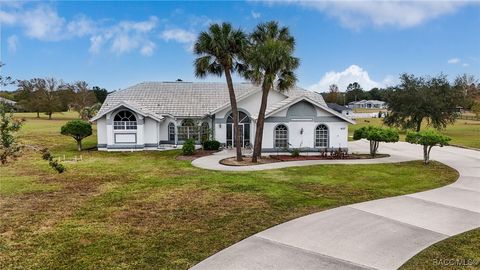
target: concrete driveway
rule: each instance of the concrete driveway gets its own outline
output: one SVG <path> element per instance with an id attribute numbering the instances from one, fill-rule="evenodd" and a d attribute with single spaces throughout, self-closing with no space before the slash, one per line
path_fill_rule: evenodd
<path id="1" fill-rule="evenodd" d="M 448 237 L 476 228 L 480 226 L 480 152 L 456 147 L 432 148 L 431 158 L 454 168 L 460 172 L 460 178 L 453 184 L 440 188 L 408 195 L 365 202 L 341 207 L 298 218 L 271 228 L 247 238 L 217 253 L 196 265 L 190 269 L 371 269 L 396 269 L 417 253 L 429 246 Z M 393 162 L 422 159 L 421 147 L 402 142 L 391 144 L 381 144 L 378 152 L 391 154 L 390 158 L 371 160 L 304 161 L 287 164 L 287 162 L 253 166 L 252 168 L 244 167 L 215 166 L 211 163 L 207 164 L 205 159 L 196 162 L 195 166 L 220 170 L 231 168 L 235 170 L 253 170 L 285 167 L 289 165 L 300 166 L 319 164 L 348 163 L 368 163 Z M 352 142 L 350 149 L 368 151 L 368 144 L 364 141 Z M 219 153 L 215 159 L 222 157 L 225 153 Z"/>

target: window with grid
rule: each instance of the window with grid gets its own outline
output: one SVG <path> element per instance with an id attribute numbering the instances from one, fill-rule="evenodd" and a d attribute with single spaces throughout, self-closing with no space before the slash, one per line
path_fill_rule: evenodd
<path id="1" fill-rule="evenodd" d="M 286 126 L 284 125 L 278 125 L 275 129 L 275 135 L 274 139 L 275 143 L 275 148 L 288 148 L 288 130 Z"/>
<path id="2" fill-rule="evenodd" d="M 323 148 L 327 148 L 328 146 L 328 127 L 322 124 L 323 125 L 318 125 L 315 131 L 315 147 Z"/>
<path id="3" fill-rule="evenodd" d="M 114 123 L 114 129 L 119 130 L 136 130 L 137 128 L 137 123 L 135 115 L 132 112 L 124 110 L 119 112 L 115 115 L 113 125 Z"/>
<path id="4" fill-rule="evenodd" d="M 175 141 L 175 127 L 174 123 L 170 122 L 172 123 L 169 123 L 168 127 L 169 141 Z"/>

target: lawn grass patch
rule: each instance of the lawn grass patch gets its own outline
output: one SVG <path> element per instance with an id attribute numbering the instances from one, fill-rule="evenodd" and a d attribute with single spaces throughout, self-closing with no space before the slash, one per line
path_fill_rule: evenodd
<path id="1" fill-rule="evenodd" d="M 52 171 L 36 151 L 28 151 L 16 162 L 0 167 L 1 176 L 8 175 L 9 185 L 20 191 L 0 193 L 0 263 L 3 269 L 37 268 L 50 269 L 186 269 L 220 250 L 253 234 L 280 223 L 308 214 L 347 204 L 416 192 L 442 186 L 455 181 L 459 173 L 437 161 L 425 167 L 420 160 L 394 164 L 348 165 L 325 165 L 287 168 L 257 172 L 225 172 L 205 170 L 193 167 L 190 161 L 175 160 L 181 150 L 170 151 L 118 152 L 82 151 L 83 161 L 65 163 L 67 171 L 61 175 Z M 74 141 L 59 134 L 59 128 L 67 119 L 51 120 L 28 118 L 20 138 L 25 143 L 49 147 L 55 156 L 78 155 Z M 37 187 L 34 191 L 25 189 L 24 180 Z M 90 143 L 95 145 L 95 137 L 91 136 Z"/>
<path id="2" fill-rule="evenodd" d="M 444 269 L 480 269 L 480 229 L 476 229 L 448 238 L 429 247 L 416 255 L 404 264 L 400 269 L 403 270 L 425 269 L 423 270 Z M 452 266 L 451 263 L 455 263 Z"/>

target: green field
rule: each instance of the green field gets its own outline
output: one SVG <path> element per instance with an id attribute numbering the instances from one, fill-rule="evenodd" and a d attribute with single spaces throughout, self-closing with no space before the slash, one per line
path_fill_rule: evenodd
<path id="1" fill-rule="evenodd" d="M 424 166 L 420 161 L 394 164 L 362 165 L 325 165 L 256 172 L 233 173 L 208 171 L 192 167 L 189 161 L 176 161 L 179 151 L 158 152 L 108 153 L 89 150 L 81 152 L 83 162 L 66 161 L 67 172 L 58 175 L 40 158 L 40 154 L 28 147 L 20 159 L 6 166 L 0 166 L 0 234 L 0 264 L 3 269 L 186 269 L 216 252 L 246 237 L 272 226 L 303 215 L 347 204 L 416 192 L 446 185 L 459 177 L 456 171 L 439 163 Z M 54 120 L 36 119 L 33 114 L 17 114 L 27 120 L 19 138 L 23 143 L 40 147 L 49 147 L 53 154 L 69 160 L 79 155 L 73 139 L 59 135 L 60 126 L 68 119 L 76 118 L 75 114 L 68 113 L 60 115 L 54 114 Z M 84 147 L 95 147 L 96 139 L 94 135 L 86 139 Z"/>
<path id="2" fill-rule="evenodd" d="M 454 125 L 450 125 L 445 129 L 440 132 L 451 137 L 450 144 L 455 145 L 467 147 L 480 148 L 480 121 L 464 120 L 457 120 Z M 351 141 L 353 134 L 354 130 L 369 125 L 379 126 L 383 126 L 383 119 L 375 118 L 370 119 L 356 119 L 357 124 L 349 126 L 349 138 Z M 400 139 L 404 140 L 405 136 L 405 132 L 400 132 Z M 422 128 L 426 128 L 425 124 Z"/>

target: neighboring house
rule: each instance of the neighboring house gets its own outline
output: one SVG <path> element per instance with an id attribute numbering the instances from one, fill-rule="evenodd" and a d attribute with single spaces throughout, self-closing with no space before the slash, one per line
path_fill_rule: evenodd
<path id="1" fill-rule="evenodd" d="M 0 97 L 0 103 L 2 103 L 12 106 L 16 106 L 17 102 L 7 99 L 3 97 Z"/>
<path id="2" fill-rule="evenodd" d="M 190 138 L 199 143 L 203 138 L 212 137 L 228 147 L 232 146 L 234 140 L 232 118 L 227 87 L 225 83 L 159 82 L 146 82 L 109 94 L 97 115 L 91 121 L 97 122 L 98 150 L 153 150 L 169 145 L 178 145 Z M 302 151 L 317 151 L 322 148 L 347 148 L 348 124 L 355 124 L 353 120 L 329 108 L 325 103 L 321 95 L 295 87 L 286 92 L 271 91 L 268 98 L 262 148 L 264 152 L 280 151 L 286 148 L 302 148 Z M 234 84 L 238 106 L 242 147 L 248 147 L 254 144 L 255 127 L 261 99 L 261 88 L 249 83 Z"/>
<path id="3" fill-rule="evenodd" d="M 342 115 L 350 117 L 350 116 L 352 113 L 352 109 L 345 106 L 340 105 L 335 103 L 327 103 L 327 106 L 332 109 L 339 113 L 343 114 Z"/>
<path id="4" fill-rule="evenodd" d="M 355 101 L 348 103 L 348 107 L 352 109 L 360 108 L 375 109 L 382 109 L 386 108 L 386 102 L 377 100 L 362 100 L 360 101 Z"/>

